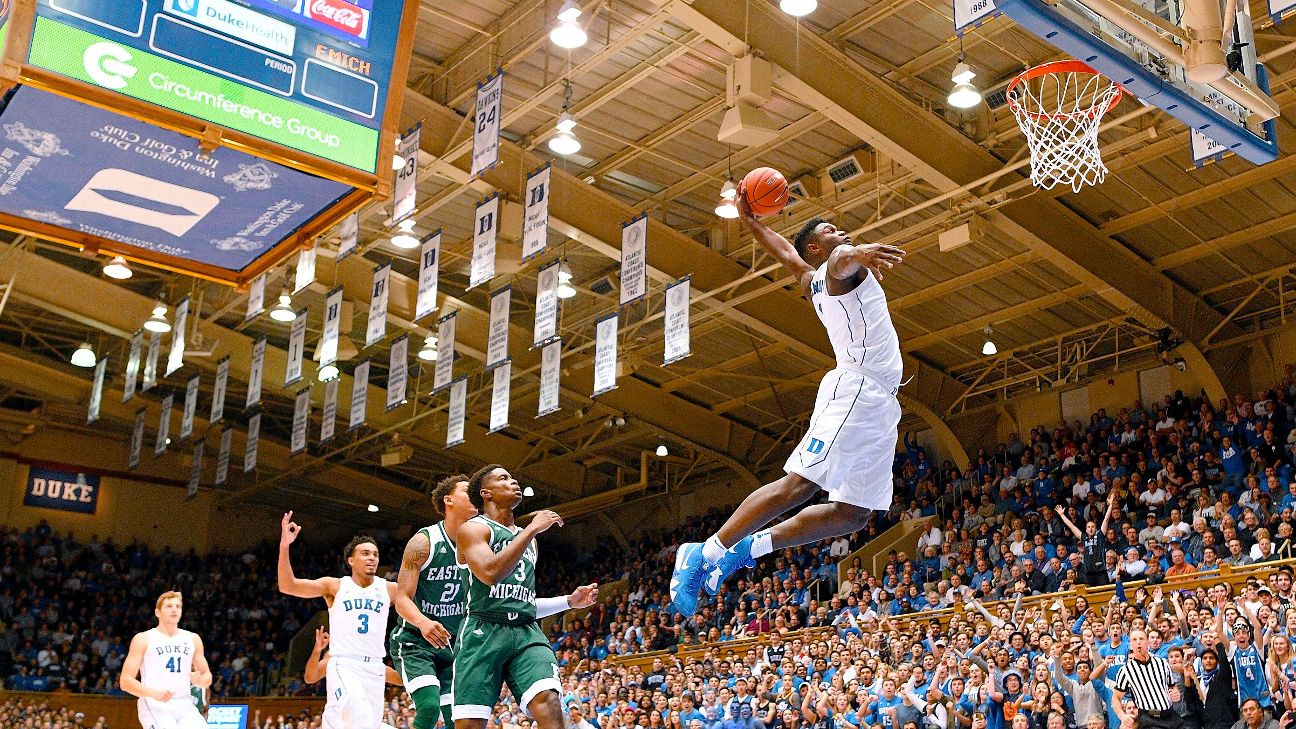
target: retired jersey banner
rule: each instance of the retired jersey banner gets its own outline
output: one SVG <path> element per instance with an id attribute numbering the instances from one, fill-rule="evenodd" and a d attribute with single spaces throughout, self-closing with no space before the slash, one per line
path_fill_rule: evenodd
<path id="1" fill-rule="evenodd" d="M 249 373 L 249 379 L 245 409 L 250 408 L 260 404 L 266 343 L 266 338 L 262 337 L 254 343 Z"/>
<path id="2" fill-rule="evenodd" d="M 390 411 L 406 402 L 406 397 L 408 378 L 408 349 L 409 335 L 403 335 L 393 341 L 390 350 L 387 390 L 386 411 Z"/>
<path id="3" fill-rule="evenodd" d="M 130 446 L 130 453 L 128 461 L 128 468 L 132 470 L 138 467 L 144 439 L 145 421 L 146 410 L 141 408 L 136 414 L 131 437 Z"/>
<path id="4" fill-rule="evenodd" d="M 547 164 L 529 175 L 526 182 L 522 240 L 522 260 L 528 260 L 543 252 L 547 244 L 548 222 L 548 202 L 551 171 L 551 166 Z"/>
<path id="5" fill-rule="evenodd" d="M 469 289 L 488 282 L 495 276 L 496 251 L 499 211 L 499 198 L 497 192 L 480 202 L 475 209 L 473 247 L 471 263 Z"/>
<path id="6" fill-rule="evenodd" d="M 231 455 L 233 430 L 230 428 L 223 428 L 221 435 L 215 479 L 215 484 L 218 486 L 224 485 L 227 481 L 229 464 Z"/>
<path id="7" fill-rule="evenodd" d="M 96 364 L 93 380 L 92 387 L 89 398 L 87 414 L 87 423 L 94 423 L 99 417 L 101 404 L 105 373 L 108 360 L 108 356 L 102 356 Z"/>
<path id="8" fill-rule="evenodd" d="M 690 356 L 690 311 L 691 281 L 690 277 L 685 277 L 667 286 L 665 294 L 665 309 L 663 326 L 664 342 L 663 364 L 667 365 Z"/>
<path id="9" fill-rule="evenodd" d="M 559 402 L 561 367 L 561 354 L 562 340 L 555 340 L 544 346 L 541 353 L 541 370 L 538 409 L 537 417 L 542 417 L 557 411 L 559 407 Z"/>
<path id="10" fill-rule="evenodd" d="M 308 311 L 305 307 L 297 311 L 291 324 L 286 364 L 284 384 L 288 386 L 300 381 L 302 377 Z"/>
<path id="11" fill-rule="evenodd" d="M 128 402 L 134 397 L 140 368 L 144 332 L 140 330 L 131 336 L 130 345 L 125 374 L 125 381 L 123 387 L 123 402 Z"/>
<path id="12" fill-rule="evenodd" d="M 532 348 L 538 347 L 557 337 L 558 319 L 558 305 L 557 290 L 561 260 L 556 260 L 538 269 L 537 275 L 537 290 L 535 304 L 535 317 Z"/>
<path id="13" fill-rule="evenodd" d="M 186 387 L 179 438 L 184 441 L 192 435 L 199 391 L 200 375 L 194 375 L 187 383 Z"/>
<path id="14" fill-rule="evenodd" d="M 353 213 L 343 220 L 339 228 L 339 248 L 335 261 L 341 261 L 357 249 L 359 236 L 359 213 Z"/>
<path id="15" fill-rule="evenodd" d="M 92 514 L 96 512 L 101 477 L 95 475 L 34 466 L 29 466 L 26 488 L 23 503 L 28 506 L 88 514 Z"/>
<path id="16" fill-rule="evenodd" d="M 464 428 L 466 413 L 467 377 L 463 376 L 454 381 L 450 388 L 450 397 L 448 411 L 446 448 L 457 446 L 464 442 Z"/>
<path id="17" fill-rule="evenodd" d="M 325 305 L 323 327 L 320 345 L 320 367 L 331 364 L 336 362 L 339 348 L 340 330 L 343 302 L 343 287 L 337 287 L 327 295 Z"/>
<path id="18" fill-rule="evenodd" d="M 370 364 L 369 359 L 358 363 L 353 371 L 353 387 L 352 391 L 349 418 L 349 429 L 354 429 L 364 424 L 367 417 L 367 394 L 369 378 Z"/>
<path id="19" fill-rule="evenodd" d="M 502 69 L 478 84 L 473 120 L 473 148 L 471 173 L 474 178 L 498 163 L 500 148 L 500 132 L 502 120 L 502 88 L 503 74 Z"/>
<path id="20" fill-rule="evenodd" d="M 254 279 L 250 284 L 245 321 L 249 321 L 257 316 L 264 311 L 265 293 L 267 274 L 262 274 Z"/>
<path id="21" fill-rule="evenodd" d="M 196 497 L 198 493 L 203 467 L 203 462 L 205 454 L 205 441 L 199 439 L 195 444 L 194 448 L 190 474 L 187 490 L 187 498 L 191 499 Z"/>
<path id="22" fill-rule="evenodd" d="M 505 361 L 508 357 L 509 339 L 509 320 L 511 300 L 511 286 L 506 286 L 491 294 L 487 348 L 485 367 L 489 370 Z"/>
<path id="23" fill-rule="evenodd" d="M 304 248 L 299 252 L 295 274 L 293 294 L 300 292 L 311 284 L 315 279 L 317 248 Z"/>
<path id="24" fill-rule="evenodd" d="M 165 373 L 168 376 L 183 367 L 183 358 L 185 347 L 187 320 L 190 300 L 187 296 L 177 305 L 172 328 L 171 346 L 169 352 Z"/>
<path id="25" fill-rule="evenodd" d="M 489 432 L 495 432 L 506 428 L 509 423 L 509 409 L 511 377 L 511 361 L 506 360 L 493 370 L 493 383 L 490 416 Z"/>
<path id="26" fill-rule="evenodd" d="M 442 229 L 438 229 L 423 239 L 421 247 L 417 294 L 414 321 L 418 321 L 434 313 L 437 308 L 437 299 L 439 268 L 439 257 L 442 235 Z"/>
<path id="27" fill-rule="evenodd" d="M 254 470 L 257 464 L 257 460 L 259 445 L 260 426 L 262 414 L 258 412 L 253 415 L 249 418 L 243 468 L 244 474 Z"/>
<path id="28" fill-rule="evenodd" d="M 150 332 L 148 348 L 143 370 L 141 391 L 148 391 L 156 385 L 157 379 L 157 369 L 161 339 L 161 332 Z"/>
<path id="29" fill-rule="evenodd" d="M 953 0 L 952 6 L 955 34 L 961 37 L 968 28 L 979 26 L 986 20 L 997 14 L 997 10 L 993 0 Z"/>
<path id="30" fill-rule="evenodd" d="M 367 321 L 365 347 L 370 347 L 379 342 L 385 337 L 389 297 L 388 284 L 392 265 L 388 263 L 374 268 L 370 304 Z"/>
<path id="31" fill-rule="evenodd" d="M 224 406 L 230 367 L 230 358 L 228 354 L 217 363 L 216 378 L 213 393 L 211 410 L 208 423 L 213 424 L 223 421 L 224 416 Z"/>
<path id="32" fill-rule="evenodd" d="M 648 218 L 646 213 L 623 224 L 622 237 L 620 277 L 620 305 L 625 305 L 643 298 L 647 292 L 647 272 L 646 253 Z"/>
<path id="33" fill-rule="evenodd" d="M 320 433 L 320 442 L 324 444 L 334 437 L 337 412 L 338 386 L 339 378 L 335 378 L 325 382 L 325 391 L 322 412 L 322 419 Z"/>
<path id="34" fill-rule="evenodd" d="M 593 396 L 597 396 L 616 388 L 617 349 L 618 322 L 619 318 L 618 313 L 612 313 L 598 320 L 596 324 L 595 351 Z"/>
<path id="35" fill-rule="evenodd" d="M 295 397 L 290 446 L 290 455 L 295 455 L 305 450 L 307 438 L 307 430 L 310 400 L 310 387 L 305 387 L 298 392 Z"/>
<path id="36" fill-rule="evenodd" d="M 169 393 L 162 400 L 160 408 L 159 424 L 157 429 L 154 452 L 154 456 L 159 456 L 166 451 L 169 441 L 169 430 L 170 426 L 171 412 L 173 405 L 174 393 Z"/>
<path id="37" fill-rule="evenodd" d="M 438 320 L 438 358 L 435 365 L 433 391 L 439 391 L 451 384 L 453 379 L 453 367 L 455 358 L 456 342 L 456 322 L 457 312 L 452 312 Z"/>
<path id="38" fill-rule="evenodd" d="M 404 161 L 403 165 L 395 174 L 392 215 L 391 220 L 393 226 L 410 216 L 416 209 L 418 160 L 421 134 L 421 123 L 418 123 L 398 140 L 396 152 Z"/>

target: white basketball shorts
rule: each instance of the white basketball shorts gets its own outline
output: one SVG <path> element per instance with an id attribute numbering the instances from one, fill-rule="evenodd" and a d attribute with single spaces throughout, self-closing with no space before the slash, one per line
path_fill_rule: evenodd
<path id="1" fill-rule="evenodd" d="M 381 659 L 372 657 L 367 663 L 364 659 L 334 656 L 329 659 L 326 669 L 327 700 L 322 720 L 323 729 L 380 729 L 385 703 L 384 689 L 385 667 Z"/>
<path id="2" fill-rule="evenodd" d="M 207 722 L 192 702 L 189 694 L 173 698 L 170 702 L 161 702 L 150 699 L 139 699 L 137 703 L 138 715 L 142 729 L 207 729 Z"/>
<path id="3" fill-rule="evenodd" d="M 827 492 L 830 501 L 845 503 L 878 511 L 890 509 L 893 495 L 892 465 L 895 457 L 901 409 L 894 390 L 862 372 L 839 367 L 827 373 L 821 382 L 809 427 L 800 443 L 785 463 L 785 472 L 803 476 Z"/>

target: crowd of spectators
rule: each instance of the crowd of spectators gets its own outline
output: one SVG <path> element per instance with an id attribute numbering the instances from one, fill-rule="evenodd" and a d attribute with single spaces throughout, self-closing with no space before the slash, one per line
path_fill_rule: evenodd
<path id="1" fill-rule="evenodd" d="M 96 719 L 88 719 L 84 713 L 64 705 L 60 701 L 16 699 L 10 699 L 0 704 L 0 727 L 7 729 L 109 729 L 102 715 Z"/>

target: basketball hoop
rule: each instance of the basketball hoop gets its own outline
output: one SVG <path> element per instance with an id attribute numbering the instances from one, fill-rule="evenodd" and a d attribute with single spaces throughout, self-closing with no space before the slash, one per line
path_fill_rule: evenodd
<path id="1" fill-rule="evenodd" d="M 1102 182 L 1107 172 L 1098 143 L 1098 131 L 1103 116 L 1118 104 L 1122 95 L 1121 87 L 1081 61 L 1068 60 L 1044 64 L 1027 70 L 1012 80 L 1006 90 L 1007 102 L 1028 142 L 1031 159 L 1031 180 L 1038 188 L 1049 189 L 1059 184 L 1068 185 L 1075 193 L 1085 186 Z"/>

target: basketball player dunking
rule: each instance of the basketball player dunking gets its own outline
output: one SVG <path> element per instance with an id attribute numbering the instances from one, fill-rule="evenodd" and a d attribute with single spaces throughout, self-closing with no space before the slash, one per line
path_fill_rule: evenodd
<path id="1" fill-rule="evenodd" d="M 331 649 L 326 671 L 327 695 L 323 721 L 324 729 L 379 729 L 384 705 L 385 643 L 389 610 L 396 598 L 397 584 L 376 576 L 380 554 L 375 540 L 358 535 L 345 547 L 344 556 L 351 571 L 350 576 L 302 579 L 295 577 L 290 561 L 289 550 L 302 528 L 292 521 L 292 511 L 283 515 L 278 562 L 278 586 L 281 593 L 304 598 L 323 597 L 328 608 Z M 415 611 L 401 616 L 413 622 L 422 617 Z"/>
<path id="2" fill-rule="evenodd" d="M 138 715 L 143 729 L 206 729 L 207 723 L 193 703 L 191 687 L 208 688 L 213 678 L 203 653 L 203 644 L 198 635 L 178 627 L 182 612 L 182 593 L 172 591 L 163 593 L 157 600 L 154 611 L 159 623 L 155 628 L 136 634 L 130 644 L 128 654 L 123 664 L 119 684 L 124 691 L 138 697 Z"/>
<path id="3" fill-rule="evenodd" d="M 904 250 L 886 244 L 852 244 L 848 234 L 821 218 L 810 219 L 791 243 L 755 218 L 742 194 L 736 199 L 740 214 L 756 241 L 796 277 L 829 336 L 837 365 L 823 377 L 807 433 L 785 464 L 786 476 L 751 493 L 716 534 L 703 543 L 686 543 L 679 547 L 669 588 L 673 608 L 687 617 L 695 612 L 701 588 L 714 597 L 726 577 L 772 551 L 846 534 L 864 527 L 872 511 L 889 509 L 893 491 L 891 475 L 901 411 L 896 396 L 901 383 L 902 361 L 898 339 L 880 283 L 881 270 L 903 262 Z M 810 506 L 772 528 L 757 531 L 769 521 L 809 500 L 821 489 L 827 492 L 829 503 Z"/>

